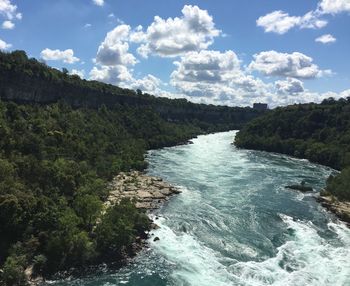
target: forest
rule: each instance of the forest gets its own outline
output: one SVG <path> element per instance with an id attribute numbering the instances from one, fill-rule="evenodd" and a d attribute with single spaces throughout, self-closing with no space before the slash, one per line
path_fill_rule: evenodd
<path id="1" fill-rule="evenodd" d="M 205 131 L 192 124 L 167 123 L 151 110 L 115 106 L 109 109 L 103 106 L 96 110 L 84 108 L 75 109 L 64 103 L 41 106 L 37 104 L 29 105 L 21 105 L 11 102 L 0 102 L 0 231 L 1 235 L 0 256 L 3 271 L 2 276 L 5 285 L 22 285 L 18 281 L 26 282 L 22 272 L 28 265 L 32 265 L 36 275 L 46 275 L 74 267 L 98 263 L 107 262 L 111 259 L 118 261 L 122 256 L 122 252 L 129 251 L 136 237 L 144 235 L 149 223 L 147 217 L 136 209 L 131 202 L 125 201 L 111 209 L 104 215 L 100 217 L 103 203 L 108 193 L 107 182 L 120 171 L 141 170 L 148 166 L 143 157 L 147 149 L 171 145 L 184 141 Z M 102 221 L 95 228 L 95 223 L 98 216 Z"/>
<path id="2" fill-rule="evenodd" d="M 336 100 L 330 97 L 319 104 L 314 103 L 293 105 L 286 107 L 280 107 L 253 120 L 243 127 L 237 135 L 235 141 L 237 147 L 281 153 L 301 158 L 305 158 L 313 162 L 325 165 L 333 168 L 337 170 L 342 170 L 341 174 L 335 177 L 331 176 L 327 182 L 326 191 L 332 194 L 340 200 L 346 200 L 350 201 L 350 179 L 349 175 L 350 167 L 350 98 Z"/>
<path id="3" fill-rule="evenodd" d="M 141 108 L 142 107 L 151 108 L 165 120 L 174 122 L 195 121 L 205 129 L 216 127 L 211 131 L 234 129 L 238 129 L 242 127 L 245 122 L 261 114 L 263 112 L 247 107 L 232 107 L 200 104 L 196 104 L 183 99 L 171 99 L 164 97 L 156 97 L 140 90 L 135 91 L 96 81 L 91 81 L 83 79 L 76 75 L 70 75 L 67 69 L 59 70 L 48 66 L 44 63 L 34 58 L 28 58 L 24 51 L 15 51 L 8 53 L 0 51 L 0 98 L 3 100 L 9 100 L 21 103 L 38 103 L 42 104 L 53 103 L 63 100 L 67 103 L 74 107 L 83 107 L 98 108 L 103 105 L 110 106 L 118 105 Z"/>
<path id="4" fill-rule="evenodd" d="M 239 128 L 250 119 L 262 113 L 249 108 L 235 108 L 194 104 L 186 101 L 161 98 L 97 82 L 87 81 L 68 74 L 67 70 L 58 71 L 34 59 L 29 59 L 23 50 L 10 53 L 0 53 L 0 241 L 0 285 L 27 285 L 25 271 L 29 266 L 35 275 L 47 277 L 60 271 L 105 263 L 120 263 L 124 257 L 133 253 L 133 246 L 138 237 L 143 237 L 150 226 L 149 218 L 141 211 L 135 208 L 134 202 L 125 200 L 103 212 L 103 204 L 108 195 L 108 182 L 121 171 L 144 170 L 147 166 L 144 156 L 147 150 L 179 144 L 200 134 Z"/>

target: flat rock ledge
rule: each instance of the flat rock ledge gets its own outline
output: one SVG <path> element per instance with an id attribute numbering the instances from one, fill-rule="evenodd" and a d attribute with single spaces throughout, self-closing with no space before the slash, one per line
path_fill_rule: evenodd
<path id="1" fill-rule="evenodd" d="M 343 221 L 350 227 L 350 202 L 343 202 L 339 201 L 333 197 L 331 196 L 319 196 L 317 199 L 318 203 L 319 201 L 323 207 L 332 212 L 340 219 Z"/>
<path id="2" fill-rule="evenodd" d="M 121 172 L 113 179 L 109 186 L 110 188 L 109 196 L 105 204 L 106 208 L 118 202 L 123 198 L 135 199 L 136 203 L 136 207 L 140 209 L 151 210 L 159 208 L 163 202 L 168 200 L 172 195 L 181 193 L 181 191 L 177 188 L 164 181 L 161 178 L 150 176 L 138 171 L 133 171 L 129 172 Z"/>

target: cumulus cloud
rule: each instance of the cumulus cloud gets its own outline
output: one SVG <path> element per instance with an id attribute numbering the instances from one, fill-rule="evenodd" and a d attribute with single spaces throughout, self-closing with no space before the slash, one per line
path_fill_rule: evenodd
<path id="1" fill-rule="evenodd" d="M 137 61 L 133 54 L 129 52 L 129 41 L 131 29 L 129 25 L 122 24 L 114 28 L 114 29 L 107 33 L 105 39 L 103 40 L 98 48 L 95 61 L 96 65 L 89 73 L 91 79 L 101 81 L 112 84 L 118 84 L 120 85 L 126 82 L 131 82 L 133 79 L 131 67 L 135 65 Z"/>
<path id="2" fill-rule="evenodd" d="M 177 65 L 178 69 L 171 74 L 172 79 L 179 81 L 202 82 L 212 82 L 225 81 L 240 69 L 240 63 L 236 54 L 232 51 L 227 51 L 223 53 L 216 51 L 209 51 L 206 50 L 198 52 L 191 52 L 182 57 L 180 62 L 176 61 L 175 64 Z"/>
<path id="3" fill-rule="evenodd" d="M 0 0 L 0 15 L 4 17 L 6 20 L 3 22 L 2 27 L 4 29 L 12 29 L 16 26 L 15 25 L 13 22 L 13 20 L 20 20 L 22 19 L 22 15 L 21 13 L 17 11 L 17 6 L 13 4 L 12 3 L 10 0 Z"/>
<path id="4" fill-rule="evenodd" d="M 303 82 L 297 79 L 293 78 L 288 78 L 285 80 L 280 80 L 275 82 L 275 86 L 278 92 L 279 93 L 291 95 L 296 95 L 301 93 L 304 92 Z"/>
<path id="5" fill-rule="evenodd" d="M 171 57 L 178 56 L 191 51 L 197 51 L 208 48 L 213 43 L 213 39 L 220 35 L 221 31 L 215 28 L 212 16 L 210 16 L 206 10 L 203 10 L 196 6 L 185 5 L 182 10 L 182 16 L 173 18 L 164 19 L 158 16 L 154 16 L 154 22 L 144 31 L 141 25 L 132 35 L 130 40 L 138 43 L 142 43 L 138 50 L 139 54 L 146 58 L 150 54 L 155 54 L 164 57 Z"/>
<path id="6" fill-rule="evenodd" d="M 160 89 L 160 86 L 163 84 L 161 80 L 158 78 L 150 74 L 148 74 L 148 75 L 140 79 L 133 79 L 129 86 L 130 87 L 136 90 L 137 89 L 139 89 L 143 91 L 156 94 L 159 93 Z"/>
<path id="7" fill-rule="evenodd" d="M 279 10 L 280 11 L 275 11 L 268 14 L 264 16 L 259 17 L 257 21 L 256 20 L 257 26 L 264 28 L 265 32 L 274 32 L 279 34 L 283 34 L 285 33 L 292 28 L 299 24 L 300 20 L 300 17 L 290 16 L 289 15 L 289 14 Z"/>
<path id="8" fill-rule="evenodd" d="M 302 29 L 307 29 L 305 28 L 314 29 L 318 29 L 326 26 L 328 22 L 319 18 L 319 13 L 317 12 L 311 11 L 307 13 L 303 16 L 290 16 L 289 14 L 279 10 L 270 13 L 264 16 L 259 17 L 257 21 L 256 20 L 257 25 L 263 28 L 265 32 L 273 32 L 279 34 L 283 34 L 287 32 L 294 27 L 298 27 Z"/>
<path id="9" fill-rule="evenodd" d="M 136 58 L 132 54 L 128 52 L 129 48 L 129 45 L 127 41 L 129 36 L 130 30 L 130 26 L 126 25 L 120 25 L 113 29 L 112 31 L 108 32 L 104 40 L 99 47 L 96 58 L 96 62 L 101 65 L 111 66 L 120 65 L 135 65 L 137 61 L 136 62 Z"/>
<path id="10" fill-rule="evenodd" d="M 323 35 L 315 39 L 316 42 L 319 42 L 325 44 L 329 43 L 333 43 L 336 42 L 336 38 L 334 37 L 330 34 L 327 34 Z"/>
<path id="11" fill-rule="evenodd" d="M 17 10 L 17 6 L 12 4 L 10 0 L 0 0 L 0 14 L 1 14 L 7 18 L 11 20 L 12 19 L 16 17 Z"/>
<path id="12" fill-rule="evenodd" d="M 241 69 L 239 60 L 236 54 L 232 51 L 223 52 L 206 50 L 204 51 L 187 53 L 186 55 L 182 56 L 180 61 L 175 61 L 176 69 L 171 75 L 171 83 L 179 92 L 188 96 L 200 98 L 211 98 L 205 100 L 206 103 L 227 104 L 230 102 L 238 102 L 242 103 L 247 102 L 253 98 L 266 93 L 268 86 L 259 79 L 254 78 L 252 75 L 248 75 Z"/>
<path id="13" fill-rule="evenodd" d="M 93 3 L 98 6 L 103 6 L 104 4 L 104 0 L 92 0 Z"/>
<path id="14" fill-rule="evenodd" d="M 4 50 L 8 49 L 12 47 L 12 45 L 7 43 L 4 41 L 0 39 L 0 50 Z"/>
<path id="15" fill-rule="evenodd" d="M 330 14 L 334 15 L 343 12 L 350 12 L 350 0 L 321 0 L 315 10 L 307 12 L 304 16 L 291 16 L 287 13 L 279 10 L 278 11 L 274 11 L 258 18 L 256 22 L 258 26 L 262 27 L 266 32 L 272 32 L 280 34 L 283 34 L 287 32 L 291 29 L 297 27 L 303 29 L 307 28 L 312 29 L 319 29 L 324 27 L 328 24 L 327 20 L 322 19 L 323 15 Z"/>
<path id="16" fill-rule="evenodd" d="M 304 16 L 300 17 L 299 27 L 302 29 L 307 29 L 305 28 L 312 29 L 319 29 L 325 27 L 328 23 L 329 22 L 323 19 L 320 19 L 320 13 L 317 11 L 311 11 L 307 13 Z"/>
<path id="17" fill-rule="evenodd" d="M 350 1 L 348 0 L 322 0 L 319 4 L 319 8 L 323 14 L 337 14 L 343 12 L 350 12 Z"/>
<path id="18" fill-rule="evenodd" d="M 274 76 L 289 77 L 309 79 L 310 78 L 314 78 L 318 76 L 323 75 L 323 71 L 321 71 L 317 65 L 313 64 L 313 59 L 303 54 L 298 52 L 294 52 L 290 54 L 286 53 L 281 53 L 274 51 L 266 51 L 253 55 L 254 59 L 250 64 L 248 68 L 252 71 L 253 70 L 259 71 L 268 76 Z"/>
<path id="19" fill-rule="evenodd" d="M 166 19 L 156 16 L 151 24 L 145 28 L 141 26 L 132 29 L 129 25 L 122 23 L 117 26 L 107 34 L 99 46 L 94 61 L 95 65 L 88 75 L 90 79 L 117 85 L 128 88 L 137 89 L 159 96 L 164 96 L 174 98 L 184 98 L 199 103 L 247 106 L 255 102 L 266 102 L 271 106 L 311 101 L 319 102 L 324 98 L 329 97 L 329 93 L 325 94 L 313 93 L 304 89 L 303 82 L 299 79 L 309 79 L 331 74 L 331 70 L 322 70 L 314 63 L 312 58 L 297 52 L 289 54 L 272 51 L 267 51 L 256 54 L 248 67 L 242 67 L 241 62 L 235 53 L 230 50 L 224 52 L 207 50 L 217 36 L 223 35 L 221 31 L 215 28 L 214 20 L 206 11 L 194 6 L 184 6 L 181 17 L 170 18 Z M 139 62 L 130 50 L 130 45 L 138 45 L 138 53 L 143 56 L 155 55 L 163 57 L 178 57 L 174 62 L 175 68 L 170 77 L 170 85 L 175 92 L 168 91 L 167 84 L 153 75 L 149 74 L 143 77 L 135 78 L 133 68 Z M 317 13 L 310 12 L 301 17 L 295 17 L 278 10 L 274 20 L 268 19 L 261 20 L 261 25 L 270 26 L 269 30 L 284 33 L 293 27 L 306 28 L 320 28 L 327 24 Z M 277 76 L 282 78 L 274 83 L 267 83 L 253 75 L 251 71 L 258 71 L 268 76 Z M 277 25 L 280 21 L 284 25 Z M 79 74 L 80 70 L 73 73 Z"/>
<path id="20" fill-rule="evenodd" d="M 57 50 L 52 50 L 47 48 L 42 51 L 41 52 L 41 57 L 45 60 L 53 60 L 62 61 L 65 63 L 72 64 L 76 62 L 80 61 L 80 59 L 76 57 L 74 57 L 74 51 L 71 49 L 67 49 L 63 51 L 56 49 Z"/>
<path id="21" fill-rule="evenodd" d="M 14 23 L 9 20 L 7 20 L 2 23 L 2 28 L 5 29 L 10 29 L 8 30 L 14 29 L 15 25 Z"/>
<path id="22" fill-rule="evenodd" d="M 90 79 L 112 84 L 119 84 L 119 83 L 128 81 L 132 80 L 132 77 L 128 69 L 124 66 L 119 65 L 117 66 L 109 66 L 93 67 L 89 74 L 90 75 Z"/>
<path id="23" fill-rule="evenodd" d="M 72 75 L 77 75 L 81 78 L 84 78 L 85 74 L 85 70 L 81 69 L 83 70 L 72 69 L 70 73 Z"/>

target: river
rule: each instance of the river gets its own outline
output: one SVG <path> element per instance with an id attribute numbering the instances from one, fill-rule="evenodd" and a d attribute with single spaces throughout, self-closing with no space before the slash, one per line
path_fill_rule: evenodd
<path id="1" fill-rule="evenodd" d="M 234 139 L 235 131 L 200 136 L 193 140 L 194 144 L 149 151 L 147 156 L 149 163 L 148 173 L 162 178 L 182 189 L 182 193 L 174 197 L 156 213 L 156 223 L 161 227 L 152 233 L 149 248 L 142 251 L 130 265 L 118 271 L 114 271 L 81 279 L 58 281 L 49 283 L 59 286 L 73 285 L 100 286 L 124 285 L 137 286 L 160 286 L 165 285 L 184 286 L 275 285 L 318 285 L 350 285 L 350 230 L 333 216 L 327 212 L 316 202 L 311 194 L 304 194 L 283 188 L 287 184 L 299 183 L 303 180 L 319 191 L 332 170 L 326 167 L 281 155 L 262 152 L 237 149 L 231 144 Z M 153 241 L 155 237 L 160 237 L 159 241 Z"/>

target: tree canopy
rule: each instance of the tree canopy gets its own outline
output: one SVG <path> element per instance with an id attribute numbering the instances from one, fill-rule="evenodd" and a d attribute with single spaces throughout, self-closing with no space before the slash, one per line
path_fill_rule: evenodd
<path id="1" fill-rule="evenodd" d="M 346 179 L 350 165 L 350 98 L 336 100 L 330 98 L 319 104 L 301 104 L 277 108 L 253 120 L 241 129 L 237 135 L 235 141 L 236 146 L 244 148 L 269 151 L 290 155 L 300 158 L 306 158 L 313 162 L 322 164 L 333 168 L 339 170 L 343 169 L 342 175 L 338 176 L 333 180 L 328 181 L 327 190 L 340 199 L 350 199 L 350 186 L 348 180 Z"/>

